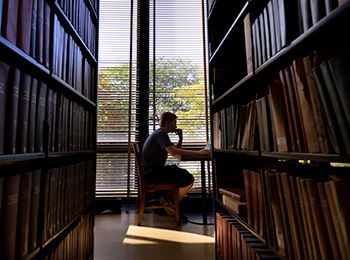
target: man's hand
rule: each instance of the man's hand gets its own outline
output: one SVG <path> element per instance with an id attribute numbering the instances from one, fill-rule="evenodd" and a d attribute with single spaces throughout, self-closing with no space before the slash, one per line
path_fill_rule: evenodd
<path id="1" fill-rule="evenodd" d="M 176 130 L 175 128 L 175 134 L 179 136 L 180 137 L 182 137 L 183 132 L 182 129 L 177 128 Z"/>

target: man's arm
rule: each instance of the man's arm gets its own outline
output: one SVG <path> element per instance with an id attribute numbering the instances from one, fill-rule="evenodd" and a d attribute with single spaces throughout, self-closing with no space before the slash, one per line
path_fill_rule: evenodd
<path id="1" fill-rule="evenodd" d="M 181 158 L 181 156 L 187 157 L 194 156 L 194 157 L 197 156 L 210 155 L 210 150 L 206 149 L 196 150 L 196 151 L 184 149 L 179 148 L 175 147 L 177 146 L 171 145 L 165 148 L 167 152 L 176 158 Z"/>

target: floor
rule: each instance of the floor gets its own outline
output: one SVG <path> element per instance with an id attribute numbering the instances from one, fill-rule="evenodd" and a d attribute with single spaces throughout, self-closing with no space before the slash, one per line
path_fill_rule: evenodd
<path id="1" fill-rule="evenodd" d="M 123 206 L 120 214 L 104 214 L 96 215 L 95 222 L 95 229 L 94 260 L 101 260 L 117 259 L 128 260 L 138 259 L 147 260 L 160 260 L 185 259 L 191 260 L 206 259 L 210 260 L 215 259 L 215 253 L 214 248 L 215 244 L 214 237 L 214 225 L 202 225 L 190 223 L 181 224 L 181 226 L 177 226 L 173 218 L 157 214 L 153 212 L 144 214 L 142 226 L 136 226 L 137 212 L 137 208 L 130 206 Z M 189 220 L 196 222 L 201 222 L 201 215 L 187 213 Z M 208 221 L 212 223 L 212 216 L 209 215 Z"/>

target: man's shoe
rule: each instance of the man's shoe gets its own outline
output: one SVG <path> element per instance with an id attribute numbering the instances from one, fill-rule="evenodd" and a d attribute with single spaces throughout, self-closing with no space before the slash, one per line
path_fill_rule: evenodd
<path id="1" fill-rule="evenodd" d="M 176 212 L 172 207 L 171 209 L 171 205 L 167 199 L 163 197 L 159 197 L 161 198 L 159 200 L 162 205 L 167 206 L 169 206 L 163 209 L 166 211 L 167 215 L 171 216 L 172 217 L 176 217 Z"/>

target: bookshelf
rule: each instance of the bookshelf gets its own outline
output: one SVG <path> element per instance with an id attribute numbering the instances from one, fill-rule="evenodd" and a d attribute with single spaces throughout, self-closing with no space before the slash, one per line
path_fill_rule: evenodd
<path id="1" fill-rule="evenodd" d="M 98 24 L 98 0 L 0 0 L 0 7 L 0 179 L 0 259 L 49 259 L 53 258 L 80 259 L 93 259 L 93 238 L 95 191 L 96 140 Z"/>
<path id="2" fill-rule="evenodd" d="M 347 200 L 350 188 L 350 131 L 350 94 L 349 90 L 350 60 L 349 40 L 345 37 L 350 21 L 350 1 L 304 0 L 267 0 L 233 1 L 215 0 L 208 2 L 207 22 L 209 45 L 209 73 L 212 141 L 214 204 L 216 223 L 216 255 L 218 259 L 348 259 L 350 250 L 349 223 L 350 211 Z"/>

